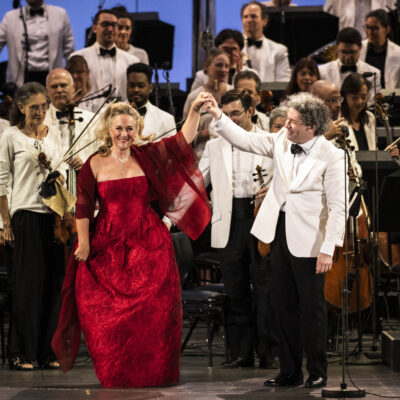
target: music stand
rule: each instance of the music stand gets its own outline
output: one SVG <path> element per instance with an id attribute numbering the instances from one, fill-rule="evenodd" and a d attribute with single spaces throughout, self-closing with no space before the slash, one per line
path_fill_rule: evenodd
<path id="1" fill-rule="evenodd" d="M 337 17 L 324 12 L 322 6 L 302 6 L 298 7 L 268 7 L 269 20 L 264 32 L 266 37 L 277 42 L 285 44 L 289 50 L 289 56 L 290 64 L 293 65 L 302 57 L 306 57 L 317 49 L 335 40 L 338 30 L 338 19 Z"/>

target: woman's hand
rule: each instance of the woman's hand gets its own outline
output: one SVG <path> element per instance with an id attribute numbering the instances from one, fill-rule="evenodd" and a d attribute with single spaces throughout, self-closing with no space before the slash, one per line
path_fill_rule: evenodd
<path id="1" fill-rule="evenodd" d="M 206 92 L 200 92 L 198 96 L 196 97 L 191 106 L 191 111 L 193 111 L 199 114 L 202 107 L 202 106 L 211 100 L 212 96 L 210 93 Z"/>
<path id="2" fill-rule="evenodd" d="M 74 254 L 75 258 L 78 262 L 85 261 L 87 260 L 88 256 L 89 256 L 90 248 L 89 244 L 82 243 L 84 244 L 79 243 L 77 248 Z"/>
<path id="3" fill-rule="evenodd" d="M 397 145 L 393 145 L 395 146 L 390 147 L 388 150 L 391 156 L 397 158 L 399 158 L 399 147 L 398 149 Z"/>
<path id="4" fill-rule="evenodd" d="M 206 111 L 212 115 L 215 120 L 219 120 L 221 118 L 222 114 L 222 112 L 219 107 L 217 102 L 213 96 L 211 96 L 211 98 L 209 102 L 205 105 L 205 111 Z"/>

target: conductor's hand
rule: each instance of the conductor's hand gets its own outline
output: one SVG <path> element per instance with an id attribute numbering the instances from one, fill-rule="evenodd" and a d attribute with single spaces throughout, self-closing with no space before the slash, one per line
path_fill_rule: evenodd
<path id="1" fill-rule="evenodd" d="M 213 96 L 210 96 L 210 101 L 206 103 L 205 108 L 205 110 L 209 112 L 213 117 L 215 120 L 219 120 L 221 118 L 222 114 L 222 112 L 219 107 L 217 102 Z"/>
<path id="2" fill-rule="evenodd" d="M 83 164 L 83 161 L 78 157 L 74 157 L 69 159 L 65 162 L 69 165 L 73 167 L 72 168 L 76 171 L 79 171 L 81 168 Z"/>
<path id="3" fill-rule="evenodd" d="M 321 273 L 325 273 L 327 272 L 331 269 L 332 265 L 332 256 L 322 253 L 319 253 L 319 255 L 317 259 L 316 268 L 316 272 L 317 274 Z"/>
<path id="4" fill-rule="evenodd" d="M 74 254 L 75 258 L 78 262 L 85 261 L 86 261 L 89 255 L 90 249 L 90 248 L 89 244 L 82 243 L 79 243 L 77 248 Z"/>

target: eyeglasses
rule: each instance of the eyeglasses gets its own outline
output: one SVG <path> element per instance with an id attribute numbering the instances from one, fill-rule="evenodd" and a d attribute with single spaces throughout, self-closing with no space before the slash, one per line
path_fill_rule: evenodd
<path id="1" fill-rule="evenodd" d="M 104 21 L 100 23 L 100 25 L 102 28 L 106 28 L 110 27 L 115 28 L 117 27 L 117 22 L 112 22 Z"/>
<path id="2" fill-rule="evenodd" d="M 224 113 L 230 118 L 234 117 L 232 118 L 238 117 L 246 111 L 247 110 L 238 111 L 240 110 L 235 110 L 230 113 Z"/>
<path id="3" fill-rule="evenodd" d="M 333 97 L 331 98 L 326 100 L 327 103 L 332 104 L 338 103 L 342 103 L 344 99 L 344 97 Z"/>

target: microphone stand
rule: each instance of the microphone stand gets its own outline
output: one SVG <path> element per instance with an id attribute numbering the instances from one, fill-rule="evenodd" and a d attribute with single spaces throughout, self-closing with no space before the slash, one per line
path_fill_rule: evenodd
<path id="1" fill-rule="evenodd" d="M 30 50 L 28 32 L 26 22 L 23 13 L 23 8 L 20 4 L 19 10 L 20 8 L 20 13 L 19 17 L 22 21 L 24 30 L 23 36 L 24 36 L 23 48 L 24 52 L 25 63 L 24 64 L 24 80 L 23 78 L 24 84 L 27 80 L 28 74 L 28 53 Z"/>
<path id="2" fill-rule="evenodd" d="M 339 389 L 331 388 L 322 389 L 321 395 L 325 398 L 339 398 L 343 399 L 348 398 L 360 398 L 365 397 L 365 391 L 357 389 L 348 389 L 346 381 L 345 370 L 345 366 L 348 361 L 348 342 L 349 336 L 348 332 L 349 328 L 349 322 L 348 318 L 349 314 L 349 296 L 350 294 L 348 277 L 349 273 L 349 262 L 348 257 L 349 253 L 348 248 L 348 236 L 346 234 L 344 244 L 345 268 L 345 277 L 342 283 L 342 349 L 342 378 Z M 345 154 L 344 159 L 344 179 L 346 187 L 348 183 L 347 175 L 348 167 L 348 163 L 350 163 L 350 154 L 346 146 L 344 149 Z M 353 211 L 351 206 L 348 210 L 348 192 L 346 188 L 344 197 L 345 205 L 345 210 L 346 230 L 347 228 L 347 216 L 349 211 Z M 355 200 L 353 204 L 357 201 Z"/>
<path id="3" fill-rule="evenodd" d="M 155 84 L 154 88 L 155 90 L 155 104 L 158 108 L 160 104 L 160 96 L 159 79 L 157 63 L 154 63 L 154 72 Z"/>
<path id="4" fill-rule="evenodd" d="M 167 88 L 167 92 L 169 103 L 169 113 L 175 117 L 175 109 L 173 101 L 173 97 L 172 94 L 170 81 L 168 68 L 169 64 L 167 61 L 164 66 L 165 67 L 164 70 L 163 75 L 166 80 Z"/>

